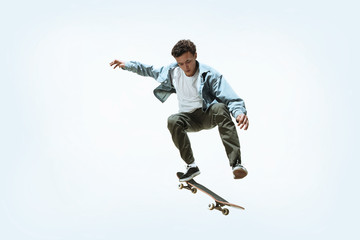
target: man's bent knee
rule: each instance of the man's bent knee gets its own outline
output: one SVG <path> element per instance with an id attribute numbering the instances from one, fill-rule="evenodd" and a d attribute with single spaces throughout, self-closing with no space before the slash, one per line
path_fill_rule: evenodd
<path id="1" fill-rule="evenodd" d="M 224 103 L 216 103 L 211 106 L 211 111 L 216 114 L 227 113 L 229 113 L 229 111 L 227 107 Z"/>
<path id="2" fill-rule="evenodd" d="M 168 117 L 168 128 L 170 129 L 174 127 L 179 121 L 180 119 L 178 115 L 175 114 Z"/>

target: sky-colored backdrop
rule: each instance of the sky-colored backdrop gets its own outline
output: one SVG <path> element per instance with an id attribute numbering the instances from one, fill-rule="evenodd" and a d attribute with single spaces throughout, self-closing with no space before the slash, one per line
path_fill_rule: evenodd
<path id="1" fill-rule="evenodd" d="M 359 152 L 359 82 L 359 3 L 350 0 L 338 1 L 210 1 L 99 1 L 23 1 L 2 2 L 0 10 L 1 39 L 0 140 L 0 238 L 8 240 L 137 239 L 184 239 L 359 239 Z M 173 46 L 179 39 L 192 39 L 197 46 L 199 61 L 220 71 L 246 103 L 250 124 L 249 131 L 239 131 L 242 148 L 243 162 L 249 171 L 248 177 L 239 181 L 234 180 L 216 129 L 190 134 L 196 159 L 202 173 L 197 180 L 227 199 L 245 207 L 245 211 L 231 209 L 229 217 L 206 209 L 211 199 L 201 193 L 194 195 L 187 191 L 177 189 L 176 171 L 185 169 L 166 127 L 167 117 L 177 111 L 176 96 L 161 104 L 151 93 L 158 84 L 153 79 L 141 77 L 129 72 L 110 69 L 109 64 L 113 59 L 136 60 L 157 66 L 165 65 L 174 61 L 170 53 Z"/>

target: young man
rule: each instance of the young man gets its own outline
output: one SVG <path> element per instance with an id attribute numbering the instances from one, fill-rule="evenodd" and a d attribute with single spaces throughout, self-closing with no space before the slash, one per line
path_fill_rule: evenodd
<path id="1" fill-rule="evenodd" d="M 247 130 L 249 125 L 246 108 L 242 99 L 238 97 L 227 82 L 222 75 L 210 67 L 199 63 L 197 60 L 196 46 L 189 40 L 181 40 L 172 48 L 172 55 L 177 62 L 155 70 L 152 66 L 133 61 L 127 62 L 115 60 L 109 65 L 131 71 L 143 76 L 150 76 L 162 84 L 154 90 L 155 96 L 162 102 L 166 101 L 170 94 L 177 93 L 179 108 L 179 113 L 173 115 L 168 118 L 168 128 L 172 136 L 173 142 L 180 152 L 181 158 L 187 163 L 187 169 L 180 182 L 188 181 L 201 173 L 195 162 L 187 132 L 196 132 L 205 129 L 210 129 L 217 126 L 230 164 L 232 168 L 235 180 L 243 178 L 247 175 L 247 170 L 241 164 L 241 160 L 240 145 L 235 125 L 231 118 L 230 114 L 235 118 L 240 129 Z"/>

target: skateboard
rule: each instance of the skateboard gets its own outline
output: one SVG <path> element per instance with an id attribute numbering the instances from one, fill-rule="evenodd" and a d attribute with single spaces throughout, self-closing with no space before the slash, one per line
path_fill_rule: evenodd
<path id="1" fill-rule="evenodd" d="M 243 210 L 246 209 L 242 207 L 235 204 L 233 204 L 227 201 L 221 197 L 204 186 L 198 183 L 193 179 L 184 183 L 186 183 L 186 185 L 185 186 L 183 182 L 178 185 L 179 189 L 185 189 L 190 190 L 193 194 L 197 193 L 197 189 L 208 195 L 215 201 L 215 205 L 214 203 L 209 204 L 208 206 L 209 210 L 211 210 L 215 209 L 221 211 L 224 215 L 228 215 L 229 214 L 229 210 L 223 206 L 228 206 L 241 209 Z M 177 172 L 177 177 L 180 179 L 184 173 L 181 172 Z"/>

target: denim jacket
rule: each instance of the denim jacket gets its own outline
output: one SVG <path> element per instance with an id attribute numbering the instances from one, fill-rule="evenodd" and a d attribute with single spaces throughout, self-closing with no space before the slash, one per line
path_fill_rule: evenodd
<path id="1" fill-rule="evenodd" d="M 200 86 L 198 90 L 203 99 L 203 111 L 206 111 L 213 103 L 222 103 L 226 104 L 233 117 L 235 118 L 239 115 L 247 113 L 244 102 L 233 90 L 222 75 L 209 66 L 198 63 L 199 69 Z M 172 83 L 171 74 L 172 70 L 176 68 L 179 64 L 175 63 L 156 69 L 150 65 L 143 64 L 135 61 L 130 61 L 125 63 L 124 69 L 138 74 L 138 75 L 151 77 L 161 83 L 154 91 L 154 95 L 162 102 L 165 102 L 172 93 L 177 93 Z"/>

